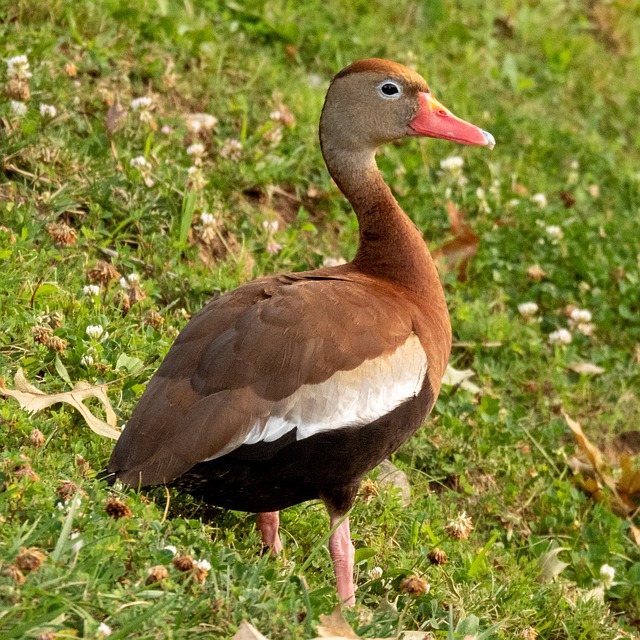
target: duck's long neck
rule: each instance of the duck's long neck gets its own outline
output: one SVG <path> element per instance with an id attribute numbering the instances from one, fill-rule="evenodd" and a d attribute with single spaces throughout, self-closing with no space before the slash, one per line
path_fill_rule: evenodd
<path id="1" fill-rule="evenodd" d="M 436 268 L 421 233 L 400 207 L 377 168 L 374 150 L 347 154 L 333 153 L 323 145 L 325 160 L 333 178 L 353 207 L 359 222 L 359 246 L 353 264 L 361 271 L 399 284 L 424 297 L 445 300 Z"/>

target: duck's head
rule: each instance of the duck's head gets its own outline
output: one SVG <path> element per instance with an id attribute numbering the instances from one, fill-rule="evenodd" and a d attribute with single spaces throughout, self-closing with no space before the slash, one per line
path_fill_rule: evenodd
<path id="1" fill-rule="evenodd" d="M 413 70 L 397 63 L 381 59 L 371 58 L 352 63 L 335 76 L 329 88 L 321 117 L 320 136 L 323 150 L 348 150 L 355 153 L 372 149 L 384 143 L 399 139 L 405 136 L 424 136 L 449 140 L 464 144 L 481 145 L 493 148 L 495 141 L 491 134 L 455 116 L 434 98 L 425 80 Z"/>

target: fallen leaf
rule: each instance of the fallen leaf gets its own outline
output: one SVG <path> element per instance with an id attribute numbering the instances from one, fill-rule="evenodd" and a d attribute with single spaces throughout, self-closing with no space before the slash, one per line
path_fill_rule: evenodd
<path id="1" fill-rule="evenodd" d="M 575 474 L 580 474 L 585 477 L 595 477 L 595 471 L 592 465 L 582 460 L 575 456 L 569 456 L 567 459 L 567 464 L 571 470 Z"/>
<path id="2" fill-rule="evenodd" d="M 558 558 L 559 553 L 566 550 L 571 550 L 567 547 L 555 547 L 542 555 L 539 559 L 539 567 L 541 577 L 546 580 L 551 580 L 562 572 L 570 564 L 565 562 L 564 562 Z"/>
<path id="3" fill-rule="evenodd" d="M 535 281 L 539 281 L 543 279 L 547 274 L 538 264 L 530 265 L 527 270 L 527 274 L 529 278 Z"/>
<path id="4" fill-rule="evenodd" d="M 378 465 L 379 474 L 378 479 L 378 484 L 383 487 L 393 487 L 399 490 L 402 498 L 403 506 L 408 506 L 411 501 L 411 487 L 408 479 L 405 473 L 399 469 L 389 460 L 385 460 Z"/>
<path id="5" fill-rule="evenodd" d="M 617 489 L 620 497 L 631 511 L 635 511 L 640 505 L 640 469 L 634 464 L 631 456 L 624 454 L 620 456 L 620 466 L 622 473 L 617 485 Z"/>
<path id="6" fill-rule="evenodd" d="M 20 406 L 30 413 L 36 413 L 56 403 L 67 403 L 74 407 L 82 416 L 92 430 L 99 435 L 117 440 L 121 432 L 116 428 L 117 418 L 110 404 L 106 391 L 106 385 L 93 386 L 83 381 L 78 382 L 72 391 L 52 394 L 46 394 L 28 382 L 22 369 L 19 368 L 14 379 L 15 389 L 11 390 L 6 387 L 4 379 L 0 377 L 0 394 L 14 398 L 19 402 Z M 107 422 L 101 420 L 92 414 L 83 401 L 94 396 L 104 405 Z"/>
<path id="7" fill-rule="evenodd" d="M 596 375 L 604 373 L 605 369 L 594 364 L 586 362 L 582 362 L 578 363 L 573 363 L 567 366 L 569 369 L 581 375 Z"/>
<path id="8" fill-rule="evenodd" d="M 448 364 L 445 373 L 442 379 L 442 384 L 449 386 L 458 386 L 474 394 L 480 393 L 481 389 L 473 383 L 469 381 L 470 378 L 476 375 L 475 372 L 469 369 L 463 370 L 458 370 L 449 365 Z"/>
<path id="9" fill-rule="evenodd" d="M 631 457 L 625 453 L 620 455 L 621 478 L 617 483 L 606 471 L 604 463 L 604 457 L 601 451 L 589 441 L 578 422 L 571 419 L 564 411 L 564 417 L 568 425 L 573 432 L 581 449 L 586 455 L 595 472 L 596 479 L 610 490 L 612 499 L 611 504 L 612 511 L 618 515 L 627 518 L 636 512 L 640 504 L 640 472 L 632 463 Z M 593 493 L 598 500 L 599 496 L 596 489 Z M 594 485 L 593 480 L 589 485 Z M 635 531 L 631 533 L 635 537 Z"/>
<path id="10" fill-rule="evenodd" d="M 634 431 L 623 432 L 616 436 L 612 442 L 605 447 L 605 456 L 608 461 L 612 463 L 617 462 L 622 454 L 632 456 L 640 453 L 640 431 Z"/>
<path id="11" fill-rule="evenodd" d="M 121 128 L 126 120 L 128 110 L 117 103 L 113 103 L 110 107 L 107 112 L 105 119 L 105 127 L 110 136 L 112 135 Z"/>
<path id="12" fill-rule="evenodd" d="M 345 619 L 340 606 L 339 604 L 330 615 L 320 615 L 320 624 L 317 628 L 318 638 L 332 638 L 338 640 L 348 639 L 351 640 L 359 638 Z"/>
<path id="13" fill-rule="evenodd" d="M 233 637 L 232 640 L 268 640 L 265 636 L 258 631 L 254 626 L 246 621 L 243 621 L 240 626 L 237 632 Z"/>
<path id="14" fill-rule="evenodd" d="M 330 615 L 320 615 L 320 623 L 317 628 L 318 636 L 312 640 L 360 640 L 360 636 L 355 633 L 352 628 L 344 618 L 340 605 L 338 605 Z M 431 636 L 427 632 L 421 631 L 407 631 L 403 630 L 399 636 L 380 638 L 374 638 L 371 640 L 398 640 L 399 638 L 403 640 L 428 640 Z"/>
<path id="15" fill-rule="evenodd" d="M 580 423 L 571 419 L 563 410 L 563 416 L 568 425 L 573 432 L 581 448 L 586 455 L 598 476 L 604 479 L 602 454 L 598 448 L 591 443 L 583 432 Z"/>
<path id="16" fill-rule="evenodd" d="M 462 282 L 466 281 L 467 277 L 467 267 L 469 262 L 477 253 L 480 239 L 464 221 L 465 212 L 458 208 L 452 201 L 448 201 L 446 206 L 449 217 L 451 229 L 454 235 L 453 239 L 445 243 L 441 248 L 434 252 L 434 257 L 443 259 L 448 269 L 452 271 L 456 271 L 458 280 Z"/>

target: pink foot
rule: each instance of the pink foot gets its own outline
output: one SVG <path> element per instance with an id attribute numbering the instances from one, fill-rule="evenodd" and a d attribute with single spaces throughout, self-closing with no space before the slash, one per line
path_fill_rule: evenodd
<path id="1" fill-rule="evenodd" d="M 276 556 L 282 549 L 282 545 L 278 535 L 279 525 L 279 511 L 258 513 L 257 527 L 261 534 L 263 546 L 269 548 L 272 556 Z"/>
<path id="2" fill-rule="evenodd" d="M 354 560 L 355 551 L 350 536 L 349 518 L 347 517 L 339 524 L 341 517 L 331 516 L 330 520 L 332 529 L 338 525 L 330 537 L 329 542 L 329 549 L 331 557 L 333 561 L 338 593 L 339 597 L 345 606 L 355 606 L 354 586 L 353 582 Z"/>

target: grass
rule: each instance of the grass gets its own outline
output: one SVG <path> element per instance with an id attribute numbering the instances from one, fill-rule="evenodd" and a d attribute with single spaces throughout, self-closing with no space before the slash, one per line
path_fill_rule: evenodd
<path id="1" fill-rule="evenodd" d="M 76 380 L 109 384 L 109 395 L 123 423 L 181 327 L 208 299 L 263 273 L 305 269 L 355 253 L 356 223 L 324 169 L 317 142 L 317 121 L 328 81 L 344 64 L 361 57 L 382 56 L 418 66 L 443 104 L 496 135 L 493 153 L 436 141 L 411 142 L 382 149 L 378 164 L 404 206 L 436 250 L 452 238 L 445 203 L 454 201 L 481 242 L 463 283 L 442 265 L 455 338 L 452 365 L 475 371 L 482 394 L 445 386 L 431 420 L 393 459 L 411 481 L 413 500 L 408 508 L 372 474 L 368 497 L 358 501 L 351 516 L 357 555 L 358 606 L 345 616 L 362 637 L 383 637 L 418 628 L 439 638 L 462 637 L 608 639 L 636 636 L 640 625 L 640 552 L 629 536 L 630 523 L 581 492 L 566 463 L 575 446 L 560 411 L 567 411 L 598 444 L 634 428 L 640 416 L 639 168 L 640 11 L 631 1 L 501 3 L 444 0 L 367 3 L 318 2 L 82 2 L 1 1 L 0 56 L 27 54 L 32 74 L 26 115 L 17 116 L 8 99 L 0 103 L 3 170 L 0 176 L 0 318 L 0 373 L 10 382 L 18 366 L 46 393 L 68 390 Z M 108 459 L 112 443 L 92 433 L 66 404 L 31 417 L 8 399 L 0 404 L 0 434 L 4 450 L 0 484 L 0 634 L 4 638 L 103 637 L 106 623 L 113 638 L 231 638 L 244 618 L 271 638 L 313 638 L 319 617 L 337 604 L 330 562 L 324 543 L 329 524 L 320 504 L 303 504 L 283 512 L 284 555 L 276 560 L 260 556 L 254 516 L 212 509 L 177 494 L 111 491 L 94 477 Z M 568 325 L 567 304 L 592 311 L 595 331 L 564 346 L 549 345 L 548 333 Z M 212 565 L 204 584 L 172 567 L 168 545 Z M 83 292 L 98 261 L 110 262 L 128 282 L 124 289 L 115 280 L 91 296 Z M 23 546 L 40 548 L 48 558 L 22 582 L 10 569 Z M 210 112 L 219 120 L 214 131 L 189 132 L 184 114 Z M 468 540 L 447 536 L 447 524 L 465 510 L 475 526 Z M 588 599 L 604 564 L 615 567 L 615 582 L 600 599 Z M 562 547 L 554 579 L 541 578 L 540 559 L 556 546 Z M 402 591 L 401 580 L 412 574 L 427 580 L 431 589 L 414 597 Z M 464 181 L 439 166 L 450 155 L 462 156 Z M 605 369 L 599 376 L 578 375 L 567 367 L 587 361 Z M 149 568 L 161 564 L 170 572 L 162 585 L 146 584 Z M 130 108 L 132 98 L 152 96 L 150 118 Z M 518 303 L 537 302 L 536 322 L 520 317 Z M 449 564 L 432 565 L 427 556 L 436 546 L 447 552 Z M 63 500 L 64 480 L 77 484 L 79 503 Z M 285 106 L 296 119 L 293 127 L 269 117 Z M 131 511 L 131 517 L 112 518 L 114 496 Z M 199 160 L 185 150 L 198 141 L 206 148 Z M 56 106 L 56 117 L 41 116 L 40 103 Z M 85 333 L 89 324 L 105 327 L 100 338 Z M 534 264 L 547 274 L 536 280 L 527 273 Z M 560 226 L 563 238 L 550 238 L 548 226 Z M 237 159 L 230 139 L 242 144 Z"/>

